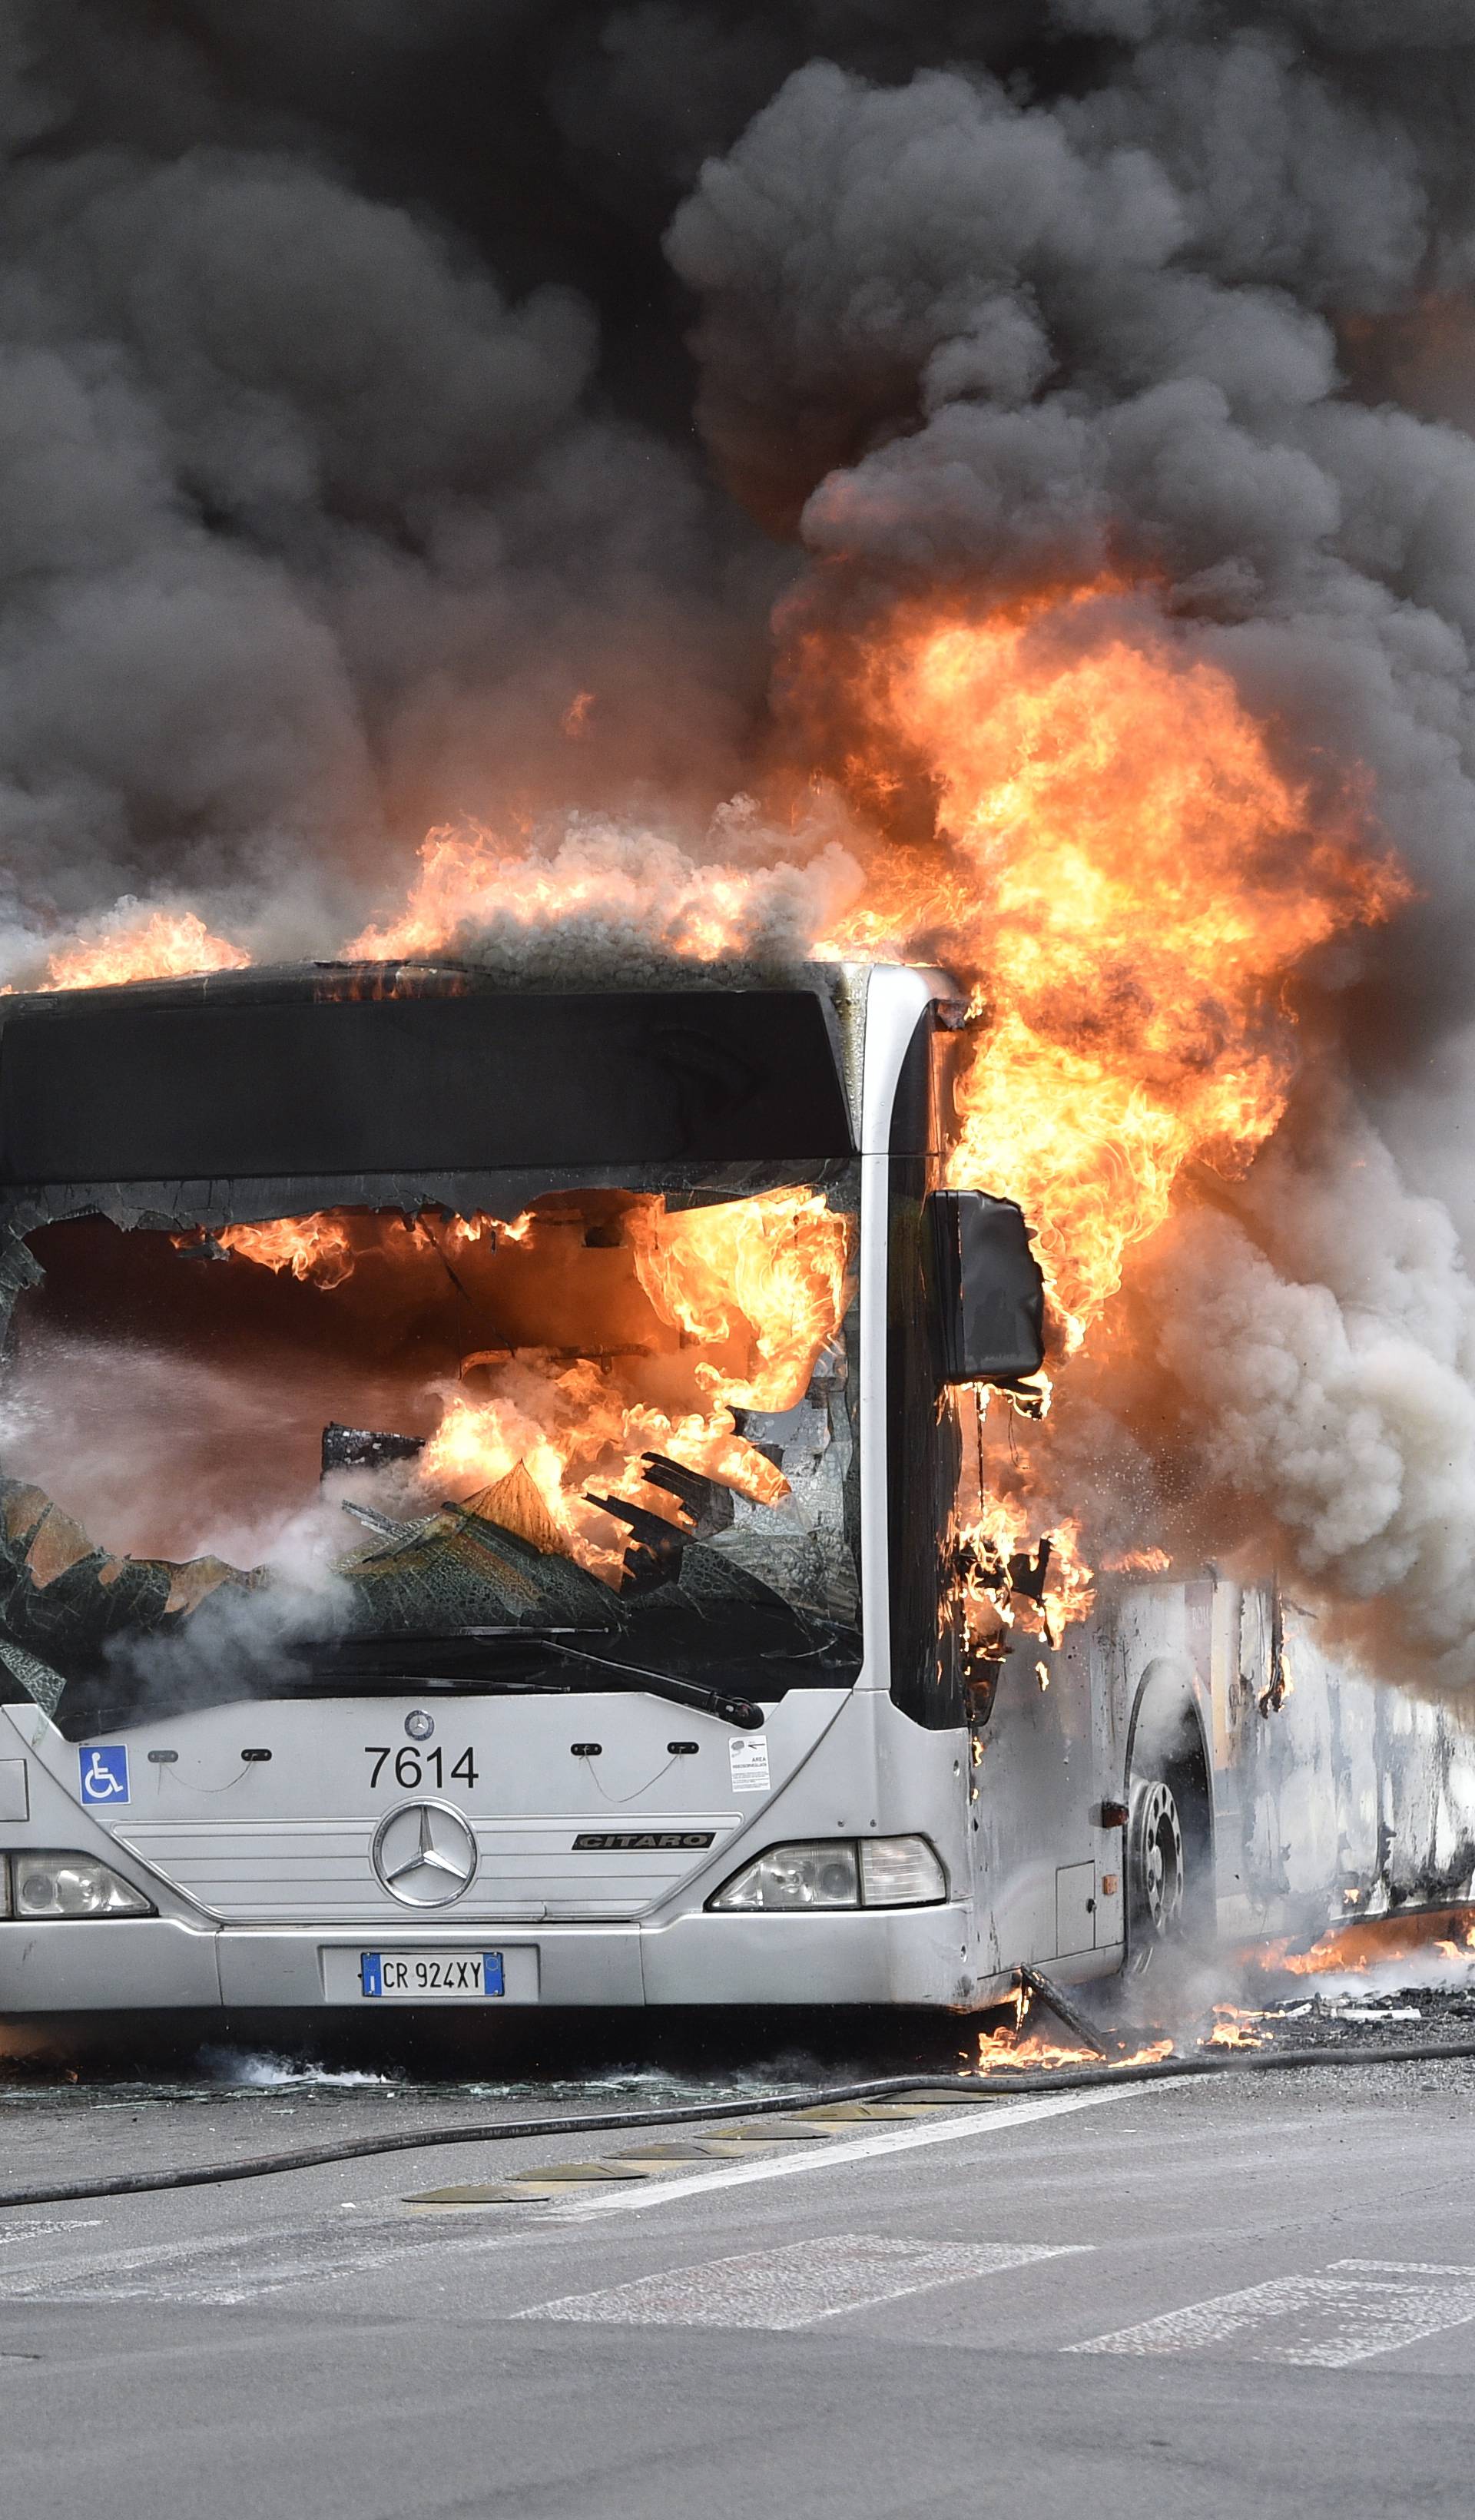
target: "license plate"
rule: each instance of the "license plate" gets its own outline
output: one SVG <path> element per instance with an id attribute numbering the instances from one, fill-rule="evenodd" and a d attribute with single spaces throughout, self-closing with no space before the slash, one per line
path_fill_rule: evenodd
<path id="1" fill-rule="evenodd" d="M 363 1998 L 404 2002 L 471 2001 L 503 1998 L 506 1992 L 503 1955 L 499 1952 L 468 1952 L 464 1951 L 364 1952 L 359 1955 L 360 1990 Z"/>

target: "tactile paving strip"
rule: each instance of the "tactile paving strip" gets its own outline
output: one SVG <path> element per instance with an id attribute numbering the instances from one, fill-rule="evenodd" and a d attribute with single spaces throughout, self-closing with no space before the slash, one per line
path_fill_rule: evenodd
<path id="1" fill-rule="evenodd" d="M 583 2189 L 679 2173 L 697 2162 L 749 2159 L 785 2145 L 851 2134 L 865 2124 L 893 2124 L 972 2105 L 988 2105 L 968 2093 L 921 2092 L 888 2101 L 825 2104 L 719 2129 L 710 2136 L 639 2143 L 624 2151 L 589 2161 L 548 2164 L 514 2173 L 504 2181 L 464 2182 L 414 2192 L 402 2201 L 421 2208 L 483 2207 L 570 2197 Z"/>

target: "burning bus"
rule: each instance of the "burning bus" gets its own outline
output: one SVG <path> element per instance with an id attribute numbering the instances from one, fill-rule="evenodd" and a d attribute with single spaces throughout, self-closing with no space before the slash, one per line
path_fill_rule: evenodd
<path id="1" fill-rule="evenodd" d="M 1060 1542 L 1014 1546 L 986 1494 L 984 1411 L 1038 1406 L 1046 1328 L 1042 1276 L 1018 1206 L 947 1178 L 966 1000 L 944 972 L 883 964 L 813 963 L 781 981 L 709 966 L 664 987 L 511 985 L 471 967 L 437 961 L 242 970 L 6 1000 L 0 1018 L 0 1277 L 7 1319 L 0 1431 L 0 2011 L 369 2005 L 987 2004 L 1030 1962 L 1084 1981 L 1215 1924 L 1315 1933 L 1335 1915 L 1460 1893 L 1475 1862 L 1475 1773 L 1442 1710 L 1340 1671 L 1275 1585 L 1128 1567 L 1090 1592 Z"/>

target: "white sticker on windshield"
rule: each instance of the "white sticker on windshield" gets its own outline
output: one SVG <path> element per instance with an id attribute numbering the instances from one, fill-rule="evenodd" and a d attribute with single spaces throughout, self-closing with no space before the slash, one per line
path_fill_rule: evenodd
<path id="1" fill-rule="evenodd" d="M 735 1793 L 767 1792 L 771 1787 L 768 1743 L 764 1734 L 730 1736 L 729 1745 L 732 1788 Z"/>

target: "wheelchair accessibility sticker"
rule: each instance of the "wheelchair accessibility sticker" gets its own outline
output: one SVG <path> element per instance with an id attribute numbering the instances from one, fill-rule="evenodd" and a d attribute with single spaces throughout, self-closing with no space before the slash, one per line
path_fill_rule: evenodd
<path id="1" fill-rule="evenodd" d="M 129 1802 L 128 1753 L 125 1745 L 79 1750 L 80 1794 L 83 1805 L 97 1805 Z"/>

